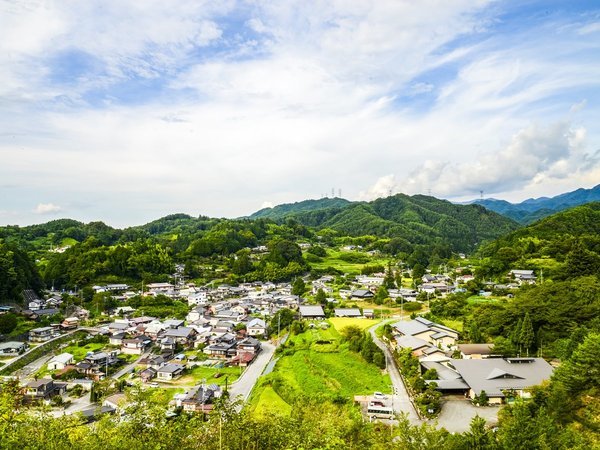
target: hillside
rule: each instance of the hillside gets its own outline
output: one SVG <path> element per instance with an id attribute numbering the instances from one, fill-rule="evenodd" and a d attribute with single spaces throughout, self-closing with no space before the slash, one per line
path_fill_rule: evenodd
<path id="1" fill-rule="evenodd" d="M 343 208 L 353 203 L 343 198 L 334 197 L 336 198 L 325 198 L 317 200 L 306 200 L 298 202 L 278 205 L 272 208 L 264 208 L 252 214 L 250 218 L 254 219 L 259 218 L 266 218 L 275 220 L 279 219 L 300 213 L 311 211 L 334 208 Z"/>
<path id="2" fill-rule="evenodd" d="M 482 205 L 488 209 L 508 217 L 522 224 L 527 224 L 572 207 L 596 201 L 600 201 L 600 184 L 588 190 L 582 188 L 550 198 L 544 197 L 533 199 L 529 199 L 517 204 L 511 203 L 503 200 L 491 199 L 475 200 L 473 203 Z"/>
<path id="3" fill-rule="evenodd" d="M 329 228 L 350 236 L 371 235 L 392 238 L 402 238 L 413 244 L 449 243 L 454 251 L 471 251 L 478 243 L 495 238 L 516 229 L 518 225 L 511 220 L 477 205 L 456 205 L 447 201 L 421 195 L 408 196 L 401 193 L 391 197 L 383 198 L 367 203 L 354 203 L 343 209 L 330 209 L 313 211 L 294 215 L 294 218 L 304 225 L 320 228 Z"/>
<path id="4" fill-rule="evenodd" d="M 510 265 L 516 263 L 533 268 L 548 268 L 553 269 L 547 274 L 552 274 L 560 278 L 588 275 L 597 275 L 600 271 L 600 202 L 594 202 L 557 213 L 500 238 L 481 249 L 481 254 L 489 258 L 496 263 L 499 271 L 504 270 Z"/>

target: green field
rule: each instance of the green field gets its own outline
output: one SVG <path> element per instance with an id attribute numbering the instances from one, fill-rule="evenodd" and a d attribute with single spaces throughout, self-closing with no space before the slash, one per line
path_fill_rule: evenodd
<path id="1" fill-rule="evenodd" d="M 272 373 L 259 380 L 250 400 L 250 408 L 256 414 L 264 414 L 268 411 L 287 413 L 295 401 L 303 397 L 317 398 L 323 401 L 345 402 L 351 404 L 354 395 L 368 394 L 377 391 L 390 391 L 390 377 L 374 365 L 366 362 L 359 354 L 349 351 L 346 344 L 342 343 L 340 334 L 334 326 L 325 329 L 315 327 L 299 335 L 290 337 Z M 271 402 L 275 403 L 275 408 L 267 407 Z M 371 325 L 376 321 L 371 321 Z"/>
<path id="2" fill-rule="evenodd" d="M 327 252 L 327 256 L 323 257 L 321 261 L 317 262 L 310 262 L 311 266 L 316 269 L 325 269 L 329 267 L 334 267 L 342 272 L 349 273 L 359 274 L 364 266 L 378 264 L 385 267 L 388 264 L 389 258 L 378 257 L 369 255 L 365 253 L 355 252 L 350 252 L 328 249 Z M 359 263 L 347 261 L 340 258 L 341 254 L 347 254 L 349 253 L 357 253 L 364 256 L 367 261 L 366 263 Z"/>
<path id="3" fill-rule="evenodd" d="M 75 362 L 78 362 L 84 359 L 84 358 L 88 352 L 96 352 L 101 350 L 107 345 L 102 343 L 89 343 L 81 347 L 75 344 L 72 344 L 61 350 L 60 349 L 60 353 L 69 353 L 73 355 Z"/>
<path id="4" fill-rule="evenodd" d="M 367 329 L 380 322 L 380 319 L 368 319 L 356 318 L 339 317 L 331 318 L 330 317 L 329 321 L 339 333 L 343 328 L 351 325 L 353 326 L 357 326 L 362 329 Z"/>
<path id="5" fill-rule="evenodd" d="M 225 385 L 226 376 L 229 384 L 238 379 L 241 374 L 240 368 L 236 367 L 227 367 L 217 368 L 201 366 L 196 366 L 180 378 L 173 383 L 179 384 L 198 384 L 205 379 L 207 384 Z M 223 374 L 220 377 L 214 378 L 217 373 Z"/>

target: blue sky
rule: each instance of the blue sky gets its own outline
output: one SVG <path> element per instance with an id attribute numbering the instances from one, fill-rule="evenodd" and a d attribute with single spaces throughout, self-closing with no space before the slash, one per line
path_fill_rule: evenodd
<path id="1" fill-rule="evenodd" d="M 0 2 L 0 224 L 30 224 L 67 216 L 84 221 L 101 220 L 115 226 L 137 225 L 174 212 L 232 217 L 248 214 L 266 205 L 316 198 L 336 187 L 346 198 L 368 200 L 393 192 L 424 193 L 459 201 L 484 196 L 516 201 L 600 184 L 600 8 L 594 2 L 502 1 L 276 1 L 59 1 L 17 0 Z"/>

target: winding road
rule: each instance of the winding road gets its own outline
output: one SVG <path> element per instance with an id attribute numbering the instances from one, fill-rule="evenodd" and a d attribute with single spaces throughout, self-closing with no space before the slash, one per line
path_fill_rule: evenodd
<path id="1" fill-rule="evenodd" d="M 385 321 L 377 324 L 369 329 L 369 331 L 376 345 L 383 351 L 386 358 L 386 364 L 392 383 L 394 393 L 392 396 L 393 408 L 396 413 L 405 413 L 410 423 L 414 425 L 420 425 L 422 421 L 419 417 L 410 398 L 403 381 L 398 368 L 391 352 L 385 343 L 376 335 L 375 331 L 389 321 Z"/>

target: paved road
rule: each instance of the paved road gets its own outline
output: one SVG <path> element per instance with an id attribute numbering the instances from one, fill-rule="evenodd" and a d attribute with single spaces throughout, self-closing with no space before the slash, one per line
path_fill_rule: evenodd
<path id="1" fill-rule="evenodd" d="M 41 346 L 45 345 L 52 342 L 56 340 L 75 333 L 79 331 L 85 331 L 91 333 L 98 333 L 100 329 L 89 327 L 79 327 L 79 328 L 72 330 L 44 342 L 39 345 L 33 346 L 28 350 L 22 354 L 7 362 L 0 368 L 3 370 L 10 366 L 33 351 Z M 26 366 L 13 375 L 23 376 L 22 371 L 29 366 L 36 363 L 38 361 L 34 361 L 34 362 L 27 366 Z M 43 359 L 46 358 L 46 355 L 39 359 Z M 51 358 L 47 358 L 44 363 L 50 359 Z M 36 369 L 37 371 L 43 364 Z"/>
<path id="2" fill-rule="evenodd" d="M 231 384 L 229 388 L 230 398 L 235 399 L 241 396 L 241 400 L 246 401 L 258 379 L 273 356 L 276 346 L 269 342 L 262 342 L 262 350 L 257 357 L 245 370 L 240 378 Z"/>
<path id="3" fill-rule="evenodd" d="M 122 376 L 134 370 L 138 362 L 142 359 L 149 356 L 152 352 L 146 352 L 133 362 L 127 365 L 117 372 L 112 375 L 111 374 L 111 378 L 116 380 L 120 378 Z"/>
<path id="4" fill-rule="evenodd" d="M 388 348 L 378 337 L 375 332 L 376 329 L 388 322 L 388 321 L 377 324 L 369 329 L 375 343 L 384 353 L 386 357 L 388 371 L 392 382 L 394 393 L 392 397 L 394 410 L 397 413 L 405 413 L 410 423 L 414 425 L 418 425 L 422 423 L 410 399 L 392 354 Z"/>

